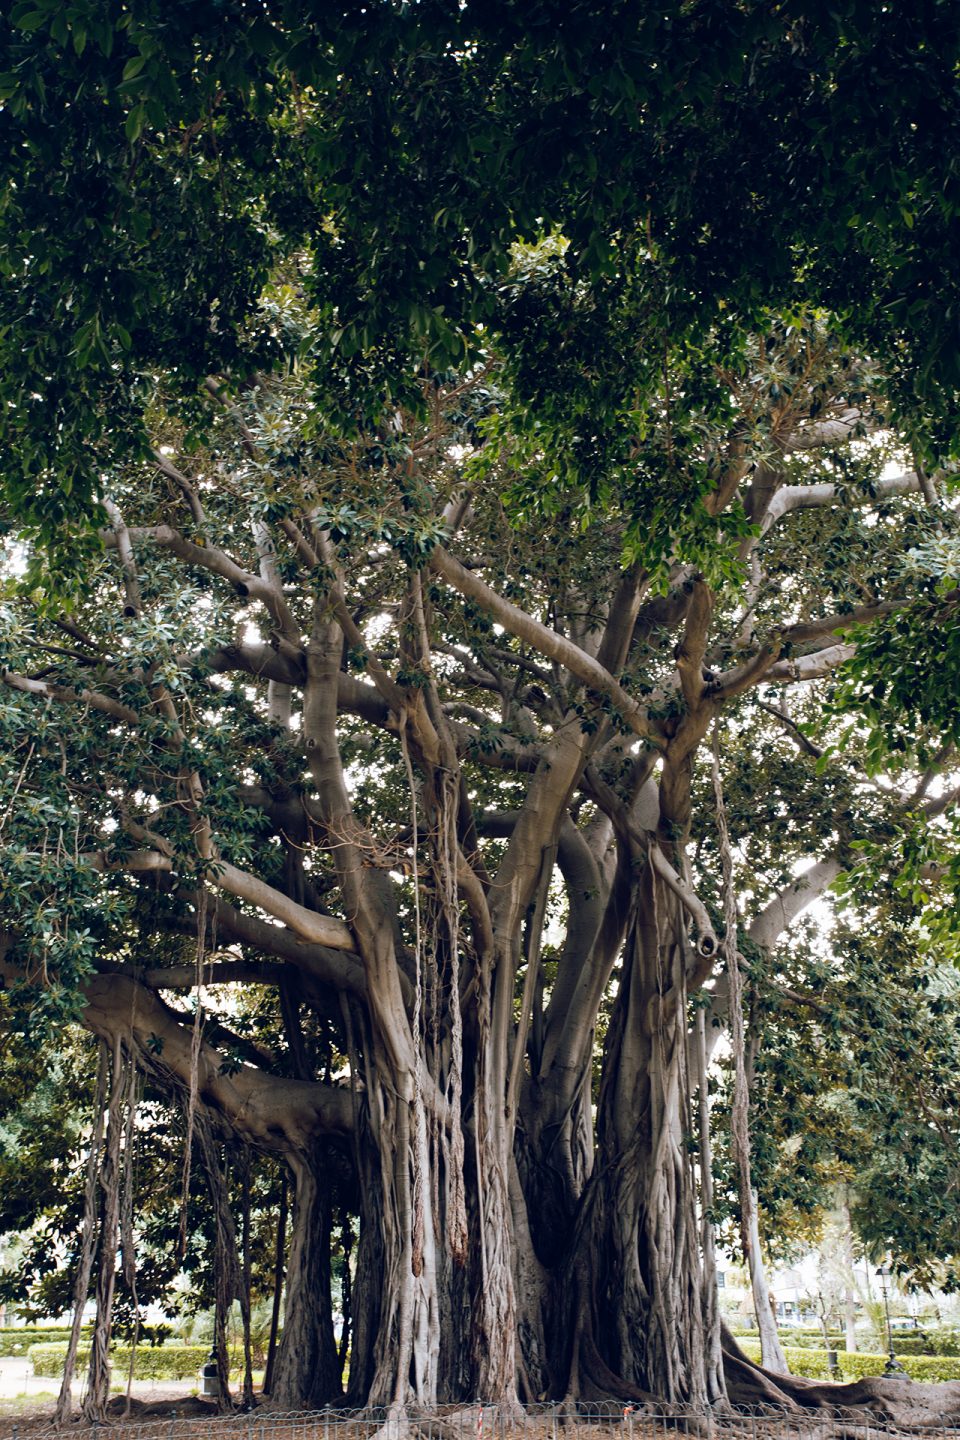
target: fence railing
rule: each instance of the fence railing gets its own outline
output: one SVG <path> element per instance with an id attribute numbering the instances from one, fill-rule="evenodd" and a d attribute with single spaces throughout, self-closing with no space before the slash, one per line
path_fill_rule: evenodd
<path id="1" fill-rule="evenodd" d="M 936 1440 L 960 1440 L 960 1424 L 902 1426 L 863 1410 L 821 1408 L 801 1412 L 761 1406 L 713 1411 L 692 1408 L 575 1403 L 528 1407 L 521 1413 L 476 1403 L 419 1414 L 409 1409 L 399 1418 L 375 1407 L 362 1410 L 327 1408 L 317 1411 L 281 1412 L 262 1408 L 220 1415 L 113 1417 L 102 1424 L 86 1428 L 85 1435 L 102 1440 L 669 1440 L 681 1436 L 703 1437 L 707 1440 L 895 1440 L 910 1435 Z M 67 1430 L 30 1423 L 13 1423 L 11 1440 L 64 1440 Z"/>

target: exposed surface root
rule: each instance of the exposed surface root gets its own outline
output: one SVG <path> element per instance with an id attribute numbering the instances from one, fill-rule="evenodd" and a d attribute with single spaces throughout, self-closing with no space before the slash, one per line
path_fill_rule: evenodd
<path id="1" fill-rule="evenodd" d="M 111 1399 L 107 1407 L 107 1416 L 118 1419 L 145 1420 L 153 1417 L 178 1418 L 216 1419 L 219 1413 L 216 1404 L 191 1395 L 172 1400 L 166 1399 L 148 1402 L 131 1397 L 128 1402 L 125 1396 L 117 1396 Z"/>
<path id="2" fill-rule="evenodd" d="M 410 1423 L 404 1411 L 399 1409 L 397 1413 L 391 1414 L 370 1437 L 370 1440 L 407 1440 L 411 1433 Z"/>
<path id="3" fill-rule="evenodd" d="M 883 1421 L 895 1426 L 899 1434 L 921 1433 L 960 1422 L 960 1382 L 931 1384 L 886 1377 L 868 1377 L 849 1383 L 825 1382 L 770 1372 L 754 1364 L 742 1352 L 725 1326 L 723 1336 L 724 1367 L 729 1398 L 735 1406 L 764 1408 L 800 1414 L 804 1411 L 828 1412 L 840 1422 Z"/>

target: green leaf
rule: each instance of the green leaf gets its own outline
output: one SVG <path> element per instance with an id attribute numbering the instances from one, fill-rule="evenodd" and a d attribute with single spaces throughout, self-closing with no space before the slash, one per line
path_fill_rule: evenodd
<path id="1" fill-rule="evenodd" d="M 145 107 L 141 104 L 133 108 L 128 115 L 125 123 L 124 130 L 127 140 L 131 143 L 135 143 L 142 133 L 145 122 Z"/>
<path id="2" fill-rule="evenodd" d="M 13 23 L 18 28 L 30 32 L 36 31 L 48 23 L 49 17 L 44 11 L 34 10 L 25 13 L 14 19 Z"/>

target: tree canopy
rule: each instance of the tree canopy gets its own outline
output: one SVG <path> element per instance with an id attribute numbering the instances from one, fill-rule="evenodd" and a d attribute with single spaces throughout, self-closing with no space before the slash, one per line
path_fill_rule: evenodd
<path id="1" fill-rule="evenodd" d="M 604 294 L 628 273 L 646 339 L 688 331 L 700 340 L 722 320 L 736 331 L 769 305 L 826 304 L 862 346 L 880 352 L 907 424 L 936 451 L 953 447 L 946 416 L 958 383 L 957 234 L 957 30 L 950 0 L 920 6 L 685 4 L 451 4 L 446 0 L 313 7 L 232 3 L 209 7 L 19 0 L 3 18 L 0 89 L 3 105 L 4 479 L 15 502 L 45 534 L 88 504 L 104 462 L 149 447 L 143 407 L 158 369 L 175 385 L 184 407 L 207 374 L 270 367 L 284 346 L 275 324 L 250 325 L 268 275 L 305 253 L 304 285 L 317 311 L 309 369 L 328 410 L 349 427 L 379 419 L 385 404 L 417 402 L 419 372 L 439 373 L 482 352 L 489 331 L 531 335 L 506 278 L 514 244 L 562 234 L 570 278 Z M 624 380 L 642 410 L 659 386 L 657 364 Z M 624 398 L 608 383 L 591 387 L 594 413 Z M 551 378 L 527 374 L 539 399 Z"/>

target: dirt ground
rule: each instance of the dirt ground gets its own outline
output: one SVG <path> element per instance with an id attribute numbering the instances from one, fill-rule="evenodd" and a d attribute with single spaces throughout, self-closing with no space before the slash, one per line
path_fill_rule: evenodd
<path id="1" fill-rule="evenodd" d="M 932 1440 L 960 1437 L 958 1429 L 903 1430 L 876 1422 L 840 1422 L 821 1415 L 711 1420 L 627 1415 L 598 1422 L 593 1416 L 564 1420 L 555 1415 L 536 1415 L 518 1423 L 485 1411 L 482 1423 L 478 1407 L 455 1414 L 414 1421 L 403 1428 L 356 1416 L 349 1419 L 326 1414 L 280 1415 L 261 1408 L 249 1414 L 218 1415 L 211 1404 L 183 1394 L 183 1386 L 169 1388 L 165 1393 L 159 1385 L 149 1404 L 134 1400 L 129 1417 L 125 1415 L 123 1397 L 114 1397 L 107 1426 L 92 1427 L 78 1418 L 60 1433 L 71 1440 L 106 1440 L 104 1429 L 110 1430 L 111 1440 L 670 1440 L 683 1435 L 715 1440 L 896 1440 L 923 1435 Z M 0 1440 L 45 1440 L 52 1435 L 53 1395 L 0 1402 Z"/>

